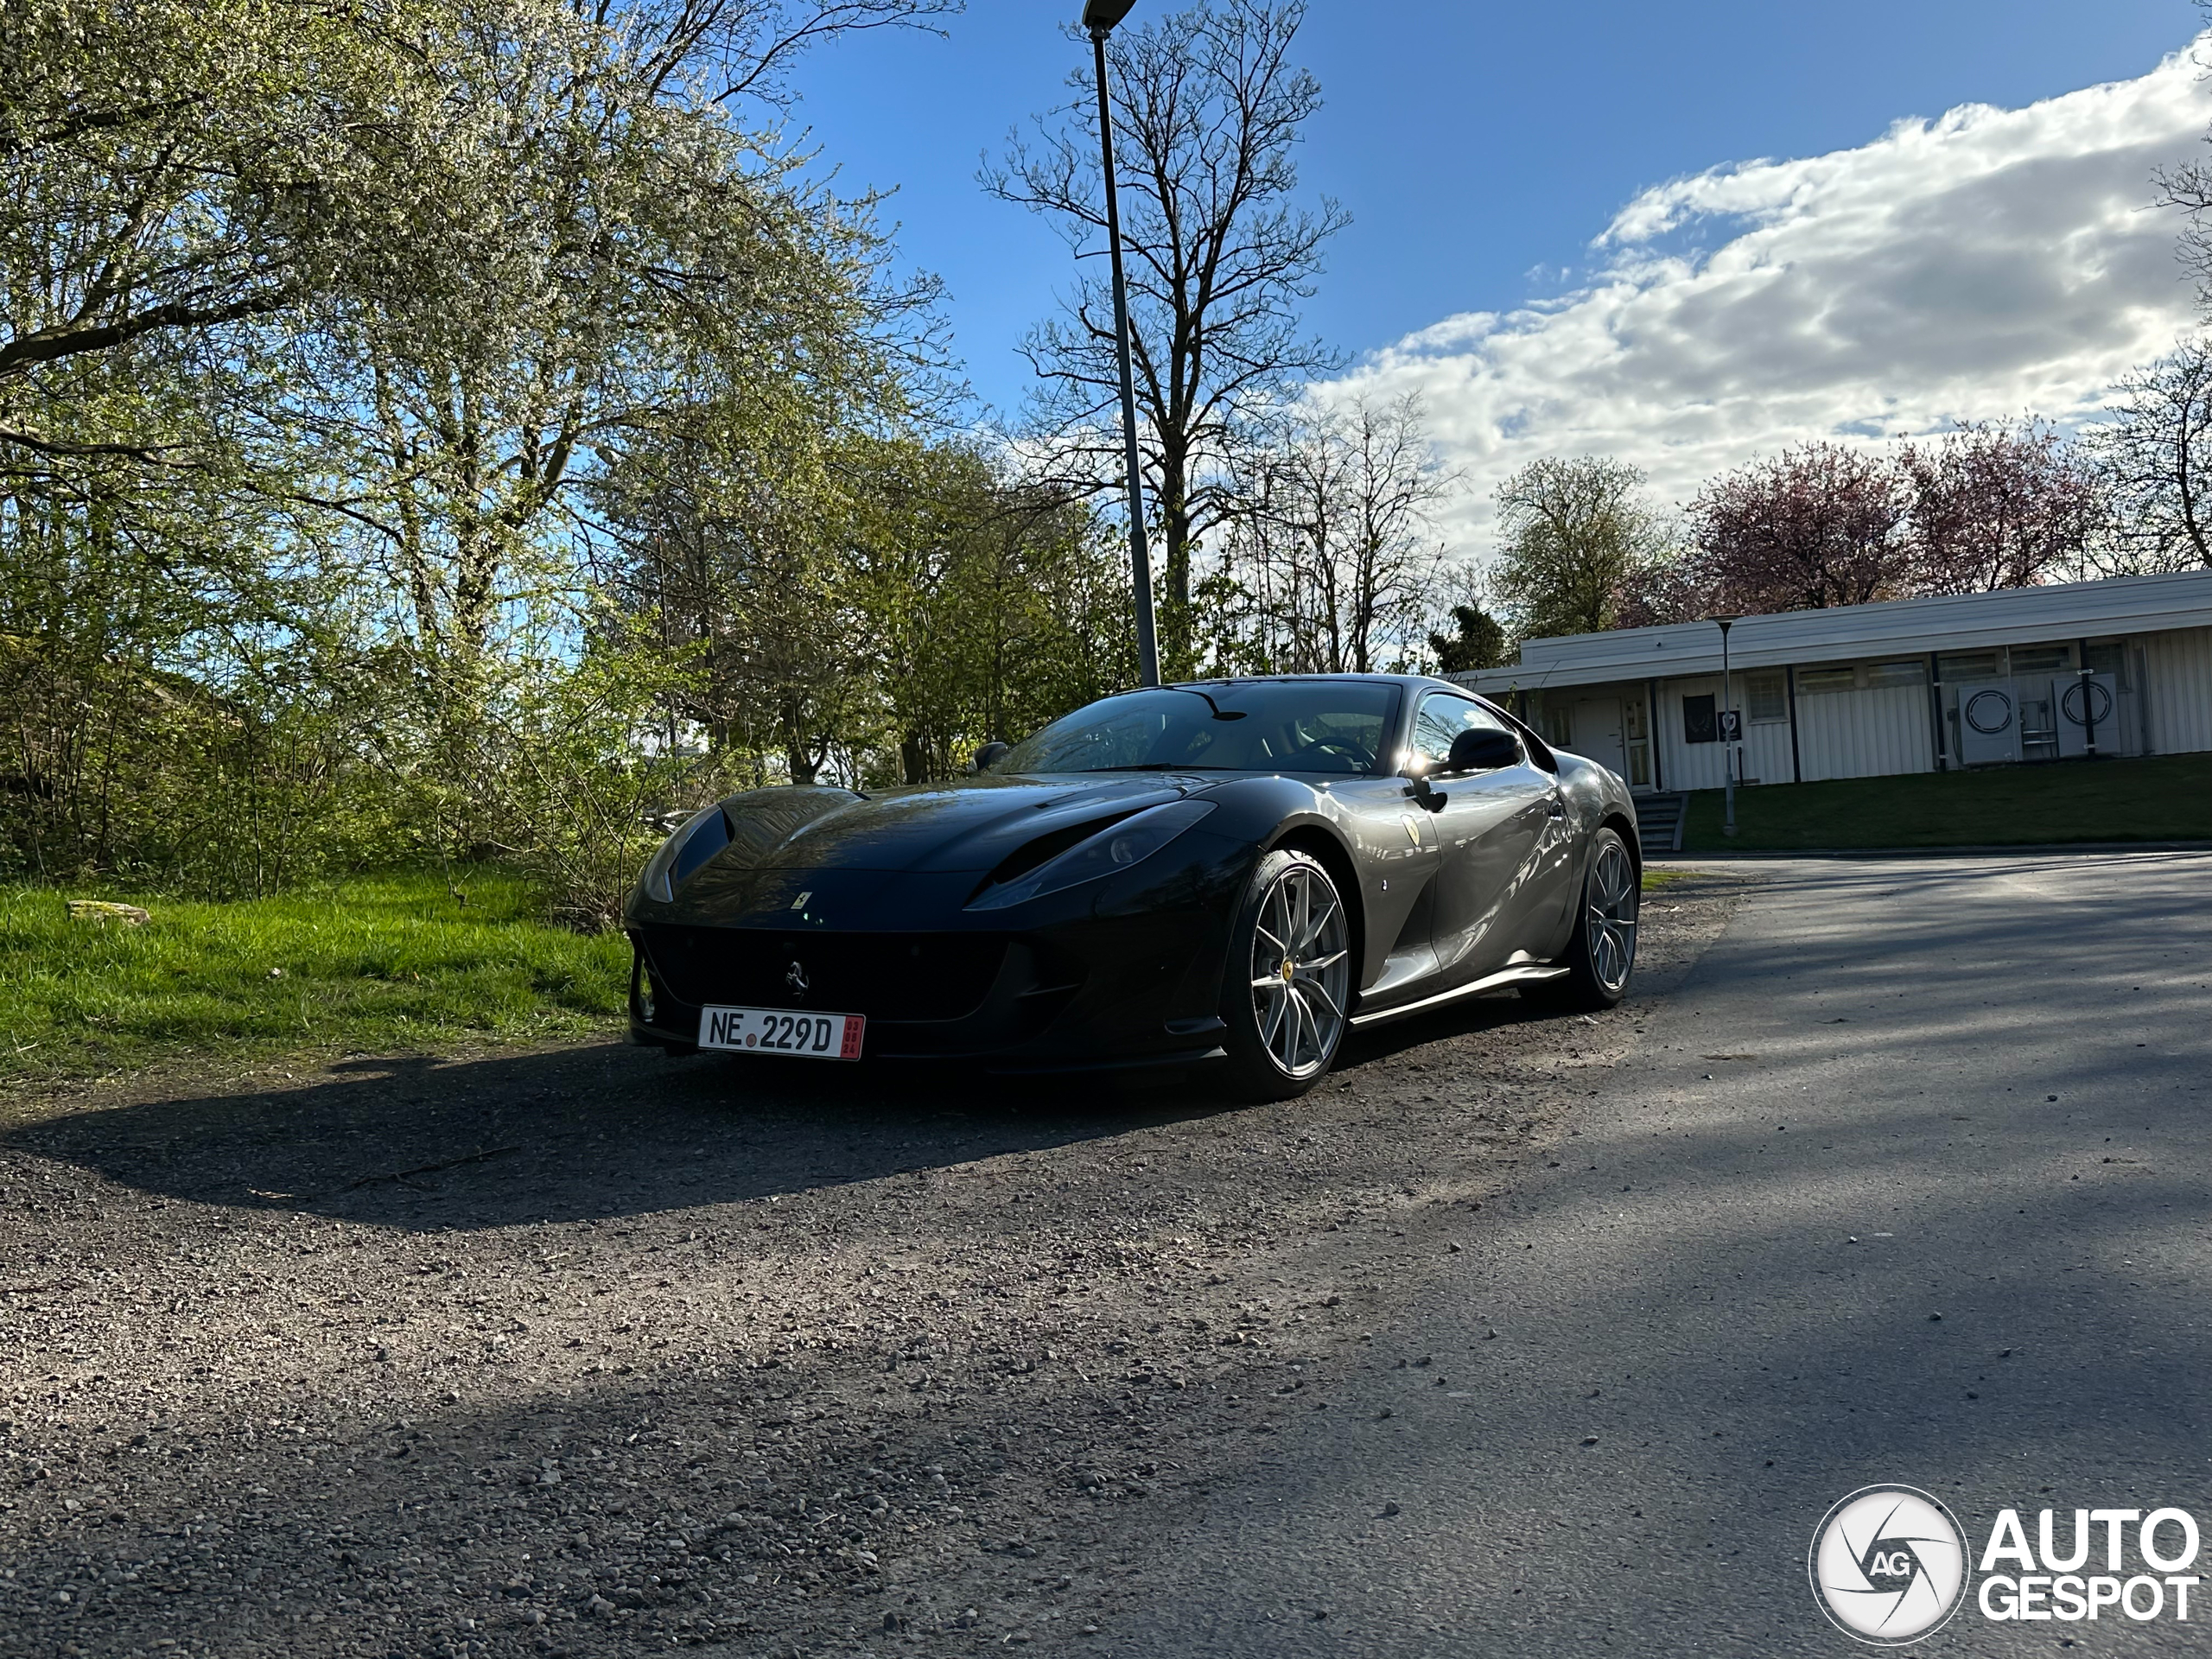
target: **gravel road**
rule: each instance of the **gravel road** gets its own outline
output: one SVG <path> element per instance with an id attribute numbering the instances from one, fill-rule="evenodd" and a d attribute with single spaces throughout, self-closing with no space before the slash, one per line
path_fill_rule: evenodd
<path id="1" fill-rule="evenodd" d="M 0 1101 L 0 1655 L 598 1656 L 703 1646 L 749 1656 L 999 1649 L 1134 1655 L 1166 1541 L 1203 1529 L 1215 1484 L 1262 1471 L 1303 1420 L 1341 1408 L 1351 1378 L 1385 1362 L 1376 1341 L 1501 1220 L 1499 1198 L 1566 1160 L 1581 1113 L 1638 1054 L 1688 1040 L 1668 994 L 1726 924 L 1743 883 L 1712 874 L 1652 895 L 1636 995 L 1606 1016 L 1543 1016 L 1510 995 L 1363 1037 L 1323 1091 L 1280 1107 L 1225 1108 L 1194 1077 L 1134 1085 L 990 1084 L 656 1055 L 607 1043 L 448 1057 L 296 1061 L 238 1076 L 173 1071 Z M 1440 1365 L 1393 1353 L 1438 1391 L 1460 1386 Z"/>

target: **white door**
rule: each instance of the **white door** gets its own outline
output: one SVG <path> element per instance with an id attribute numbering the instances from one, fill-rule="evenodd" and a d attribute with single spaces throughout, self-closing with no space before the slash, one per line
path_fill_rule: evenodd
<path id="1" fill-rule="evenodd" d="M 2019 760 L 2019 725 L 2015 701 L 2009 683 L 1964 683 L 1958 690 L 1959 733 L 1961 760 L 1966 766 Z"/>
<path id="2" fill-rule="evenodd" d="M 1575 741 L 1570 747 L 1573 752 L 1599 762 L 1625 779 L 1628 775 L 1628 762 L 1623 729 L 1622 702 L 1616 698 L 1578 698 L 1573 704 L 1573 728 Z"/>

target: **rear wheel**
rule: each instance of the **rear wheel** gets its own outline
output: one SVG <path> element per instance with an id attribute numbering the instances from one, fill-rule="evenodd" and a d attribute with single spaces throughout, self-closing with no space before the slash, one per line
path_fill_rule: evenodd
<path id="1" fill-rule="evenodd" d="M 1325 868 L 1308 854 L 1289 849 L 1271 852 L 1260 861 L 1239 911 L 1224 977 L 1223 1010 L 1231 1072 L 1240 1092 L 1253 1099 L 1276 1100 L 1295 1097 L 1312 1089 L 1330 1069 L 1347 1027 L 1351 980 L 1350 928 L 1346 909 Z"/>
<path id="2" fill-rule="evenodd" d="M 1539 1000 L 1573 1008 L 1594 1010 L 1616 1007 L 1623 998 L 1634 966 L 1640 904 L 1640 885 L 1633 860 L 1621 835 L 1608 827 L 1597 831 L 1587 870 L 1575 930 L 1565 962 L 1570 971 L 1564 977 L 1528 988 L 1530 994 Z"/>

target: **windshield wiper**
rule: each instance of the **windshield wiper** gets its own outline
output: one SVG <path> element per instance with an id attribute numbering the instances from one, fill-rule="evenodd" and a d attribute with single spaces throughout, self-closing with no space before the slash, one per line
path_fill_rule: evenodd
<path id="1" fill-rule="evenodd" d="M 1149 772 L 1170 772 L 1227 770 L 1240 770 L 1240 768 L 1181 762 L 1154 762 L 1077 769 L 1086 772 L 1100 772 L 1110 771 Z"/>

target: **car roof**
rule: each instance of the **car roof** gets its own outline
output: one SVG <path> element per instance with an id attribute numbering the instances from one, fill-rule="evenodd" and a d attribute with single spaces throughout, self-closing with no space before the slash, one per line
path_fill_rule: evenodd
<path id="1" fill-rule="evenodd" d="M 1351 682 L 1380 683 L 1400 686 L 1435 685 L 1459 691 L 1464 689 L 1427 675 L 1347 672 L 1251 674 L 1166 683 L 1161 689 L 1188 689 L 1205 686 L 1283 683 Z"/>

